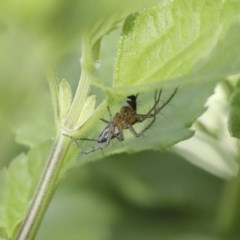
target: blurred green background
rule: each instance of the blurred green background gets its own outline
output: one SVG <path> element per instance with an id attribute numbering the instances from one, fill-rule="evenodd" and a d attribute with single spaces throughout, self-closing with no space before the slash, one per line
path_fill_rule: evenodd
<path id="1" fill-rule="evenodd" d="M 143 152 L 138 154 L 130 155 L 123 154 L 97 162 L 91 163 L 81 168 L 73 170 L 55 195 L 39 233 L 38 239 L 104 239 L 124 240 L 137 239 L 168 239 L 194 239 L 223 239 L 216 237 L 222 233 L 219 224 L 219 212 L 223 199 L 225 182 L 193 166 L 184 160 L 170 153 L 148 152 Z"/>
<path id="2" fill-rule="evenodd" d="M 37 239 L 100 240 L 133 240 L 137 239 L 192 240 L 240 239 L 239 188 L 239 177 L 227 182 L 209 174 L 194 166 L 170 152 L 155 152 L 151 151 L 131 155 L 121 154 L 71 170 L 57 191 L 41 226 Z M 47 140 L 50 136 L 54 136 L 53 117 L 50 95 L 46 79 L 46 68 L 52 64 L 56 64 L 56 75 L 58 79 L 67 78 L 75 89 L 79 77 L 80 41 L 81 29 L 87 25 L 102 11 L 101 7 L 95 7 L 93 12 L 90 6 L 96 2 L 78 1 L 47 1 L 33 2 L 26 0 L 19 1 L 15 0 L 9 1 L 5 0 L 0 2 L 0 133 L 0 167 L 6 166 L 17 154 L 28 150 L 24 145 L 16 143 L 15 138 L 24 144 L 24 134 L 32 135 L 35 140 L 39 135 L 39 142 Z M 115 31 L 103 40 L 101 55 L 101 67 L 97 74 L 109 84 L 112 80 L 114 56 L 116 52 L 119 31 Z M 47 132 L 39 133 L 35 126 L 40 126 Z"/>

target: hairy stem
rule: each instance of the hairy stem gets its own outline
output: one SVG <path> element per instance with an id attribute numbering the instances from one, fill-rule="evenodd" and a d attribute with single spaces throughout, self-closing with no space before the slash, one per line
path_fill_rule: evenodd
<path id="1" fill-rule="evenodd" d="M 66 119 L 65 126 L 66 128 L 74 130 L 75 127 L 82 110 L 89 91 L 90 85 L 93 78 L 94 69 L 93 65 L 92 52 L 87 36 L 82 41 L 82 47 L 81 68 L 81 74 L 78 86 L 72 103 L 70 108 Z"/>
<path id="2" fill-rule="evenodd" d="M 66 154 L 71 142 L 71 139 L 63 135 L 61 135 L 57 140 L 53 147 L 52 151 L 48 160 L 36 191 L 25 218 L 19 231 L 17 235 L 16 240 L 22 240 L 33 239 L 36 234 L 39 227 L 42 219 L 47 208 L 53 195 L 55 189 L 59 174 L 61 168 Z"/>
<path id="3" fill-rule="evenodd" d="M 57 139 L 48 160 L 36 191 L 25 218 L 17 235 L 16 240 L 30 240 L 34 238 L 40 225 L 42 219 L 56 188 L 60 171 L 62 166 L 67 152 L 72 140 L 71 138 L 66 136 L 71 131 L 75 132 L 75 129 L 81 129 L 81 125 L 78 120 L 82 113 L 85 102 L 89 91 L 91 80 L 93 77 L 94 68 L 93 66 L 92 51 L 88 37 L 83 37 L 82 47 L 81 75 L 77 90 L 66 119 L 59 119 L 58 85 L 52 71 L 48 71 L 48 78 L 55 114 L 55 120 L 57 131 Z"/>

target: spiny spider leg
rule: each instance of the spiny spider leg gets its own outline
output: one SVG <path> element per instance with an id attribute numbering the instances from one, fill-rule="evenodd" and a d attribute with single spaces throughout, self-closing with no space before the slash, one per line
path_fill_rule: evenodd
<path id="1" fill-rule="evenodd" d="M 152 107 L 145 116 L 147 116 L 151 117 L 152 114 L 156 114 L 160 112 L 172 99 L 176 93 L 178 89 L 179 88 L 175 88 L 175 89 L 168 99 L 167 100 L 167 101 L 162 104 L 158 109 L 157 106 L 159 104 L 161 96 L 162 90 L 162 89 L 158 91 L 155 92 L 154 103 L 154 105 Z M 154 111 L 154 113 L 151 112 Z"/>
<path id="2" fill-rule="evenodd" d="M 149 115 L 145 115 L 143 119 L 141 115 L 142 121 L 143 121 L 148 118 L 153 118 L 149 124 L 141 131 L 138 134 L 132 125 L 128 124 L 127 123 L 128 128 L 135 137 L 139 137 L 143 135 L 145 132 L 146 131 L 152 126 L 156 119 L 156 115 L 158 114 L 153 114 Z"/>
<path id="3" fill-rule="evenodd" d="M 109 124 L 110 122 L 109 121 L 102 118 L 99 119 L 104 122 Z"/>
<path id="4" fill-rule="evenodd" d="M 167 105 L 168 105 L 175 95 L 177 93 L 178 89 L 179 88 L 175 88 L 173 92 L 170 96 L 166 101 L 167 102 L 165 102 L 157 109 L 156 113 L 158 113 Z"/>
<path id="5" fill-rule="evenodd" d="M 97 145 L 99 146 L 93 148 L 90 150 L 83 150 L 83 153 L 87 154 L 100 150 L 102 150 L 110 144 L 111 137 L 112 137 L 110 133 L 110 131 L 105 142 L 101 143 L 101 145 Z M 107 126 L 111 129 L 113 128 L 113 124 L 111 123 Z M 91 139 L 85 138 L 81 138 L 81 140 L 84 140 L 91 141 Z M 99 142 L 99 139 L 95 139 L 95 142 Z"/>
<path id="6" fill-rule="evenodd" d="M 109 112 L 110 120 L 111 121 L 106 120 L 102 118 L 99 119 L 104 122 L 109 124 L 112 120 L 112 116 L 109 106 L 107 106 L 108 112 Z"/>
<path id="7" fill-rule="evenodd" d="M 82 148 L 81 147 L 78 141 L 76 140 L 79 140 L 69 135 L 65 134 L 62 135 L 64 135 L 71 138 L 73 142 L 77 145 L 78 148 Z"/>
<path id="8" fill-rule="evenodd" d="M 139 117 L 141 122 L 148 118 L 152 118 L 152 119 L 148 125 L 141 131 L 138 134 L 135 130 L 132 125 L 128 124 L 128 127 L 130 131 L 131 131 L 134 136 L 139 137 L 143 135 L 153 124 L 156 120 L 156 117 L 159 112 L 170 102 L 176 93 L 178 89 L 177 87 L 174 91 L 166 101 L 158 108 L 156 103 L 159 103 L 161 94 L 161 90 L 160 90 L 158 95 L 155 91 L 155 102 L 153 106 L 148 113 L 149 114 L 143 115 L 136 114 L 136 117 Z M 153 111 L 154 111 L 154 113 L 150 113 Z"/>
<path id="9" fill-rule="evenodd" d="M 88 150 L 82 150 L 83 153 L 87 154 L 100 150 L 104 150 L 102 149 L 108 146 L 110 142 L 110 137 L 109 140 L 105 142 L 101 145 L 96 146 L 98 147 L 93 147 L 92 149 Z"/>
<path id="10" fill-rule="evenodd" d="M 95 148 L 90 149 L 92 150 L 86 150 L 88 151 L 83 150 L 78 141 L 81 140 L 92 141 L 97 142 L 98 140 L 98 139 L 82 138 L 75 138 L 71 136 L 67 135 L 65 135 L 71 138 L 76 144 L 78 148 L 82 150 L 83 153 L 88 154 L 92 152 L 94 152 L 98 150 L 101 150 L 108 145 L 109 145 L 111 139 L 109 139 L 109 141 L 105 143 L 105 144 Z"/>
<path id="11" fill-rule="evenodd" d="M 157 89 L 155 92 L 154 99 L 154 105 L 152 107 L 146 114 L 147 115 L 151 114 L 151 113 L 156 107 L 160 101 L 161 96 L 162 92 L 162 89 L 160 89 L 158 93 Z"/>
<path id="12" fill-rule="evenodd" d="M 83 140 L 92 141 L 96 142 L 97 140 L 97 139 L 83 138 L 75 138 L 71 136 L 67 135 L 66 136 L 70 137 L 77 146 L 77 147 L 83 151 L 83 152 L 87 152 L 83 150 L 81 145 L 79 144 L 79 140 Z"/>
<path id="13" fill-rule="evenodd" d="M 86 151 L 82 149 L 82 146 L 80 146 L 79 141 L 80 140 L 94 141 L 95 142 L 98 140 L 96 139 L 82 138 L 78 138 L 78 139 L 68 135 L 65 135 L 69 137 L 70 137 L 77 146 L 80 150 L 81 149 L 82 152 L 86 154 L 97 151 L 98 150 L 102 149 L 103 146 L 96 148 L 94 148 L 90 150 Z"/>
<path id="14" fill-rule="evenodd" d="M 136 132 L 132 125 L 129 124 L 128 127 L 131 132 L 135 137 L 139 137 L 143 135 L 142 134 L 141 132 L 139 133 Z"/>
<path id="15" fill-rule="evenodd" d="M 149 111 L 145 114 L 134 114 L 134 115 L 138 120 L 138 122 L 142 122 L 147 119 L 150 118 L 155 117 L 153 116 L 157 114 L 156 112 L 156 108 L 160 101 L 161 97 L 162 89 L 160 89 L 158 93 L 157 89 L 155 92 L 154 99 L 154 104 Z M 154 113 L 151 112 L 155 111 L 154 112 Z"/>
<path id="16" fill-rule="evenodd" d="M 94 152 L 98 150 L 102 150 L 109 145 L 111 140 L 113 137 L 113 136 L 117 138 L 119 141 L 123 141 L 124 139 L 123 132 L 120 127 L 119 125 L 114 126 L 114 123 L 112 122 L 110 122 L 108 126 L 107 126 L 109 130 L 108 129 L 108 133 L 106 141 L 102 142 L 101 141 L 101 145 L 98 146 L 87 151 L 84 150 L 83 153 L 88 154 Z M 99 141 L 99 139 L 95 139 L 81 138 L 81 140 L 94 141 L 100 143 Z M 115 128 L 117 129 L 117 132 L 115 132 Z"/>
<path id="17" fill-rule="evenodd" d="M 110 120 L 111 122 L 112 120 L 112 116 L 109 106 L 107 106 L 108 112 L 109 112 Z"/>
<path id="18" fill-rule="evenodd" d="M 79 140 L 90 141 L 94 141 L 94 142 L 98 141 L 98 139 L 90 138 L 77 138 L 74 140 Z"/>

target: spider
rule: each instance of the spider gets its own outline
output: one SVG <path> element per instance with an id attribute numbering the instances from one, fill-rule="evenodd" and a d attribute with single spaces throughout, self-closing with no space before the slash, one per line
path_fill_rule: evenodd
<path id="1" fill-rule="evenodd" d="M 100 119 L 104 122 L 108 124 L 103 130 L 97 139 L 93 139 L 85 138 L 75 139 L 75 143 L 78 140 L 93 141 L 101 144 L 100 145 L 89 150 L 82 151 L 87 154 L 94 152 L 98 150 L 102 150 L 103 148 L 107 147 L 112 139 L 116 138 L 120 141 L 124 140 L 123 130 L 128 128 L 135 137 L 140 137 L 152 126 L 156 119 L 157 115 L 173 98 L 177 92 L 178 88 L 175 88 L 172 93 L 165 102 L 159 106 L 160 101 L 162 92 L 163 89 L 155 91 L 154 100 L 154 104 L 146 114 L 141 114 L 137 113 L 137 102 L 136 102 L 138 95 L 131 95 L 127 97 L 128 106 L 121 107 L 120 112 L 115 114 L 113 117 L 108 106 L 109 117 L 110 115 L 110 120 Z M 136 132 L 133 125 L 137 123 L 141 123 L 147 119 L 151 119 L 147 126 L 140 131 L 141 132 Z M 79 146 L 78 141 L 77 144 Z"/>

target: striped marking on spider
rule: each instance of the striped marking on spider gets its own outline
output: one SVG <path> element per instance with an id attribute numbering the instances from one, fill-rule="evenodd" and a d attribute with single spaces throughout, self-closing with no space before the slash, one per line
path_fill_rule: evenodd
<path id="1" fill-rule="evenodd" d="M 128 106 L 121 107 L 120 111 L 113 116 L 110 111 L 109 106 L 108 109 L 110 120 L 108 121 L 102 118 L 101 120 L 107 124 L 97 139 L 84 138 L 74 139 L 74 140 L 80 148 L 79 141 L 93 141 L 100 144 L 99 145 L 88 150 L 82 150 L 83 153 L 88 154 L 103 149 L 109 145 L 112 139 L 116 138 L 120 141 L 124 141 L 124 136 L 123 131 L 128 128 L 132 134 L 136 137 L 140 137 L 153 125 L 156 120 L 157 115 L 159 114 L 164 107 L 168 105 L 173 98 L 177 92 L 178 88 L 175 88 L 171 95 L 161 104 L 160 103 L 162 93 L 162 89 L 155 91 L 154 97 L 154 101 L 153 105 L 150 109 L 146 114 L 141 114 L 137 113 L 137 95 L 131 95 L 127 97 Z M 136 132 L 133 126 L 134 124 L 143 122 L 147 119 L 151 119 L 149 123 L 139 132 Z"/>

